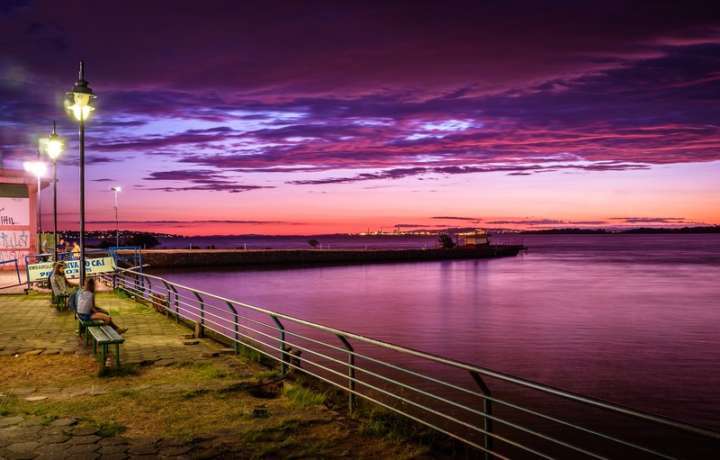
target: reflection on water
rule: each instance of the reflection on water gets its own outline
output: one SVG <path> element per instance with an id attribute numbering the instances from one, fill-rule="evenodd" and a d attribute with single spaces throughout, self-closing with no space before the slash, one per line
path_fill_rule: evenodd
<path id="1" fill-rule="evenodd" d="M 161 275 L 191 286 L 314 321 L 525 377 L 533 380 L 714 428 L 720 427 L 720 235 L 584 236 L 522 236 L 530 252 L 515 258 L 474 261 L 458 261 L 274 270 L 177 271 Z M 521 237 L 505 237 L 517 243 Z"/>

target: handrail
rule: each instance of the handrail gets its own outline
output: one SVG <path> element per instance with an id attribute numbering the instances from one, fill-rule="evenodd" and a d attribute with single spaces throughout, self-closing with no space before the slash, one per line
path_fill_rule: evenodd
<path id="1" fill-rule="evenodd" d="M 507 421 L 492 413 L 492 402 L 520 410 L 528 414 L 575 428 L 585 433 L 663 458 L 674 458 L 658 451 L 521 406 L 495 397 L 481 377 L 484 376 L 592 407 L 717 441 L 720 434 L 711 430 L 669 418 L 632 409 L 599 399 L 589 397 L 486 368 L 316 323 L 264 308 L 251 305 L 168 280 L 162 277 L 119 267 L 113 277 L 126 275 L 146 279 L 148 286 L 136 290 L 139 297 L 146 297 L 146 289 L 152 294 L 151 279 L 160 281 L 168 295 L 168 305 L 163 307 L 179 319 L 181 312 L 200 311 L 191 314 L 202 322 L 202 326 L 234 341 L 236 350 L 240 345 L 240 337 L 256 341 L 260 345 L 279 351 L 279 357 L 243 342 L 241 344 L 269 356 L 281 363 L 283 373 L 290 367 L 327 380 L 301 367 L 299 362 L 293 362 L 289 351 L 294 347 L 335 364 L 343 364 L 348 368 L 344 377 L 348 386 L 342 386 L 332 380 L 331 383 L 348 391 L 350 409 L 355 405 L 354 395 L 377 402 L 375 398 L 356 390 L 356 383 L 373 391 L 400 400 L 404 405 L 414 406 L 442 418 L 448 418 L 462 426 L 485 435 L 483 446 L 456 434 L 449 435 L 489 454 L 500 457 L 493 449 L 493 438 L 541 457 L 552 458 L 493 433 L 492 421 L 496 421 L 591 457 L 602 459 L 600 455 Z M 356 352 L 349 339 L 359 342 L 450 367 L 469 373 L 481 389 L 481 394 L 453 384 Z M 457 403 L 358 366 L 355 361 L 355 356 L 376 363 L 483 398 L 483 411 L 465 407 Z M 459 420 L 357 378 L 356 371 L 449 404 L 457 409 L 465 409 L 482 417 L 484 428 L 475 427 Z M 344 346 L 333 345 L 287 330 L 282 320 L 336 336 Z M 347 363 L 290 341 L 287 336 L 316 343 L 346 354 Z M 238 314 L 236 306 L 269 317 L 275 324 L 279 337 L 269 334 L 273 326 Z M 240 316 L 268 328 L 268 334 L 239 323 Z M 304 358 L 300 361 L 337 376 L 343 376 L 334 370 Z M 178 293 L 178 289 L 190 291 L 199 303 L 199 308 L 189 303 L 192 299 Z M 210 310 L 231 312 L 233 321 L 214 313 Z M 447 434 L 446 430 L 427 421 L 419 420 L 424 424 Z M 387 408 L 418 421 L 415 416 L 391 407 Z M 251 334 L 259 334 L 279 345 L 272 345 Z M 224 307 L 216 306 L 211 300 L 219 301 Z M 126 290 L 134 290 L 126 284 L 122 282 Z M 227 334 L 215 329 L 225 329 Z M 172 291 L 174 302 L 169 298 Z M 232 328 L 221 323 L 229 323 Z"/>
<path id="2" fill-rule="evenodd" d="M 24 284 L 21 279 L 20 271 L 17 257 L 12 259 L 0 260 L 0 265 L 9 264 L 11 263 L 14 264 L 18 282 L 17 284 L 8 285 L 4 286 L 0 286 L 0 289 L 5 289 L 13 287 L 20 286 Z"/>

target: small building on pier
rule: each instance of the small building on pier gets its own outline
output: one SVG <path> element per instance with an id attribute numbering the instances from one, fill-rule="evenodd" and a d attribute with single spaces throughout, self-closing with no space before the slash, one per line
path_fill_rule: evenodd
<path id="1" fill-rule="evenodd" d="M 463 247 L 475 247 L 489 245 L 489 236 L 487 231 L 481 229 L 477 229 L 470 232 L 464 232 L 456 234 L 458 246 Z"/>

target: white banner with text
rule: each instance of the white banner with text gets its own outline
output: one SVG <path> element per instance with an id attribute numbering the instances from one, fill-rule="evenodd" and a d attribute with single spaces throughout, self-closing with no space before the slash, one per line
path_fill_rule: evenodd
<path id="1" fill-rule="evenodd" d="M 112 257 L 103 257 L 101 258 L 90 258 L 85 260 L 86 274 L 89 276 L 115 271 L 115 265 Z M 51 275 L 53 267 L 53 262 L 43 262 L 45 263 L 28 264 L 28 272 L 29 282 L 34 282 L 47 279 Z M 70 260 L 65 262 L 65 274 L 67 278 L 79 278 L 79 260 Z"/>

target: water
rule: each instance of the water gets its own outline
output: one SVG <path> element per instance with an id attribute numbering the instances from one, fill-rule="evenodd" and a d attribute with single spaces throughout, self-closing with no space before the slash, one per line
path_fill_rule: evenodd
<path id="1" fill-rule="evenodd" d="M 461 360 L 573 391 L 720 430 L 720 242 L 720 235 L 536 235 L 497 237 L 507 242 L 522 242 L 530 248 L 526 255 L 492 260 L 432 262 L 275 270 L 203 270 L 162 272 L 164 276 L 181 283 L 302 318 Z"/>

